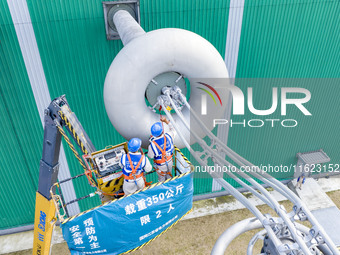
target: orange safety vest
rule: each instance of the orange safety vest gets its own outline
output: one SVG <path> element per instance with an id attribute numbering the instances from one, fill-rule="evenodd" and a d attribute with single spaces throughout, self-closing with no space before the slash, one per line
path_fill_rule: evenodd
<path id="1" fill-rule="evenodd" d="M 167 156 L 166 153 L 166 137 L 164 134 L 164 149 L 163 149 L 154 141 L 152 141 L 155 145 L 161 152 L 162 154 L 162 158 L 158 160 L 154 160 L 154 163 L 159 164 L 165 163 L 166 162 L 170 160 L 171 160 L 173 155 Z"/>
<path id="2" fill-rule="evenodd" d="M 143 171 L 141 174 L 137 175 L 136 176 L 136 172 L 143 160 L 144 156 L 143 154 L 137 165 L 134 169 L 134 167 L 130 156 L 128 152 L 126 155 L 127 155 L 130 165 L 130 166 L 132 170 L 128 177 L 127 175 L 126 177 L 125 173 L 124 176 L 125 180 L 132 180 L 137 179 L 141 177 L 143 177 Z"/>

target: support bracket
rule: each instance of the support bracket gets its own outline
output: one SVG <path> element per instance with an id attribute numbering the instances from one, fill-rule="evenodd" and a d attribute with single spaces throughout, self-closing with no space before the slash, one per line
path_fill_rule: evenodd
<path id="1" fill-rule="evenodd" d="M 125 1 L 106 1 L 102 2 L 103 6 L 104 15 L 105 23 L 105 27 L 107 40 L 116 40 L 120 39 L 120 37 L 113 21 L 113 17 L 116 12 L 120 10 L 124 10 L 130 13 L 133 18 L 140 24 L 140 5 L 139 0 L 127 0 Z"/>

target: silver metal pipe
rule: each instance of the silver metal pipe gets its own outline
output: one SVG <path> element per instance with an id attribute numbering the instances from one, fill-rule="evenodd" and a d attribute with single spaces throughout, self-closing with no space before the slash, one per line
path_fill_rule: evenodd
<path id="1" fill-rule="evenodd" d="M 251 240 L 249 242 L 247 250 L 247 255 L 253 255 L 253 249 L 255 244 L 260 237 L 265 235 L 266 234 L 266 230 L 264 229 L 255 234 Z"/>
<path id="2" fill-rule="evenodd" d="M 190 111 L 191 114 L 193 115 L 197 122 L 205 132 L 208 136 L 210 139 L 214 139 L 224 152 L 229 157 L 239 165 L 242 166 L 247 165 L 249 164 L 246 164 L 242 163 L 243 158 L 235 152 L 228 147 L 216 137 L 214 135 L 206 126 L 202 124 L 199 118 L 195 112 L 191 107 L 186 100 L 186 99 L 180 92 L 180 95 L 183 101 L 187 107 Z M 292 200 L 289 195 L 280 188 L 277 185 L 277 191 L 288 199 L 292 201 Z M 251 173 L 254 177 L 258 178 L 263 179 L 263 177 L 254 172 L 255 173 Z M 265 180 L 263 181 L 267 184 L 273 184 L 269 181 Z M 252 165 L 251 162 L 250 165 Z M 256 175 L 256 176 L 253 175 L 257 174 Z"/>
<path id="3" fill-rule="evenodd" d="M 259 218 L 264 218 L 264 217 L 260 211 L 248 201 L 246 200 L 244 196 L 228 183 L 224 183 L 222 181 L 221 185 L 226 188 L 226 189 L 231 190 L 231 194 L 237 198 L 239 196 L 242 203 L 243 200 L 246 203 L 244 204 L 248 209 L 248 206 L 251 207 L 250 210 L 255 216 L 259 216 Z M 190 147 L 189 143 L 185 140 L 180 131 L 176 123 L 168 110 L 166 110 L 166 108 L 162 102 L 160 104 L 162 105 L 163 109 L 168 117 L 172 123 L 177 133 L 184 141 L 183 141 L 188 150 L 192 153 L 194 152 L 192 148 Z M 206 165 L 206 163 L 198 157 L 195 157 L 198 162 L 202 165 Z M 212 175 L 215 173 L 210 173 L 208 174 Z M 244 197 L 242 199 L 240 196 Z"/>
<path id="4" fill-rule="evenodd" d="M 334 255 L 334 253 L 332 253 L 326 244 L 322 244 L 316 247 L 325 255 L 332 255 L 332 254 Z M 299 223 L 296 223 L 296 225 L 299 231 L 300 231 L 306 234 L 307 236 L 309 232 L 309 228 Z"/>
<path id="5" fill-rule="evenodd" d="M 329 248 L 333 253 L 334 254 L 340 254 L 340 253 L 334 243 L 327 234 L 311 212 L 301 199 L 292 191 L 276 179 L 266 173 L 263 173 L 263 177 L 260 179 L 267 183 L 267 179 L 268 180 L 273 188 L 281 193 L 281 195 L 283 191 L 289 199 L 291 201 L 298 207 L 301 207 L 304 212 L 307 216 L 308 220 L 312 225 L 318 229 L 325 242 L 329 247 Z M 250 162 L 244 159 L 248 164 L 252 165 Z M 261 176 L 256 173 L 253 173 L 256 178 L 257 174 L 259 176 Z M 265 177 L 267 178 L 262 178 Z"/>
<path id="6" fill-rule="evenodd" d="M 269 201 L 268 205 L 272 207 L 276 212 L 283 220 L 288 227 L 295 241 L 298 243 L 304 254 L 312 254 L 303 239 L 298 234 L 296 229 L 294 225 L 286 213 L 281 206 L 269 193 L 269 192 L 254 180 L 247 175 L 240 171 L 238 174 L 245 178 L 253 185 L 261 191 Z M 176 112 L 185 126 L 195 138 L 196 140 L 200 141 L 199 138 L 194 131 L 190 130 L 190 127 L 186 121 L 184 117 L 177 108 L 177 107 L 168 93 L 166 94 L 173 108 Z M 202 147 L 209 151 L 209 152 L 217 161 L 221 165 L 234 166 L 226 160 L 221 157 L 218 153 L 214 151 L 208 146 L 203 142 L 198 142 Z M 227 172 L 228 175 L 233 175 L 231 172 Z M 275 237 L 270 236 L 272 240 Z"/>
<path id="7" fill-rule="evenodd" d="M 190 114 L 192 114 L 202 129 L 203 129 L 210 139 L 214 139 L 215 142 L 220 146 L 224 153 L 239 165 L 242 166 L 252 166 L 254 165 L 249 162 L 248 163 L 250 164 L 246 164 L 241 161 L 245 159 L 231 149 L 226 145 L 211 132 L 206 126 L 201 123 L 200 119 L 197 115 L 196 113 L 191 107 L 186 99 L 181 92 L 180 94 L 179 94 L 182 100 L 190 111 Z M 287 195 L 283 190 L 281 194 L 288 198 L 289 198 L 288 193 Z M 257 178 L 261 177 L 262 180 L 262 177 L 258 174 L 256 178 Z"/>
<path id="8" fill-rule="evenodd" d="M 333 253 L 333 254 L 340 255 L 340 253 L 339 251 L 332 240 L 330 238 L 323 228 L 319 223 L 314 216 L 302 201 L 298 198 L 296 201 L 295 204 L 300 204 L 303 209 L 304 212 L 307 216 L 310 223 L 317 228 L 328 247 Z M 295 196 L 297 198 L 297 197 L 288 187 L 284 186 L 283 189 L 289 194 L 293 197 Z M 282 184 L 274 178 L 271 177 L 272 181 L 279 186 L 282 186 Z"/>
<path id="9" fill-rule="evenodd" d="M 224 255 L 228 247 L 233 240 L 238 236 L 248 231 L 256 229 L 262 228 L 262 224 L 258 219 L 254 218 L 248 218 L 237 223 L 228 228 L 227 230 L 222 233 L 216 242 L 212 250 L 211 255 Z M 266 234 L 266 229 L 263 229 L 254 236 L 250 241 L 248 246 L 247 255 L 251 255 L 254 254 L 249 252 L 252 251 L 252 247 L 255 243 L 258 236 Z M 326 245 L 323 244 L 316 247 L 324 254 L 328 255 L 332 254 Z M 296 228 L 301 232 L 308 234 L 309 230 L 306 226 L 302 225 L 303 224 L 296 223 Z"/>
<path id="10" fill-rule="evenodd" d="M 276 179 L 256 167 L 260 171 L 262 172 L 263 176 L 262 176 L 255 172 L 249 173 L 255 176 L 253 177 L 260 178 L 264 182 L 271 185 L 272 187 L 286 197 L 296 205 L 302 208 L 306 214 L 310 222 L 317 227 L 323 237 L 324 240 L 334 254 L 340 254 L 335 245 L 328 235 L 309 210 L 306 205 L 302 202 L 300 198 L 297 197 L 295 193 L 291 191 L 291 190 Z M 211 135 L 216 142 L 225 149 L 227 155 L 239 165 L 245 165 L 255 167 L 254 165 L 235 152 L 224 144 L 217 138 L 203 125 L 200 125 L 206 131 L 208 135 Z M 197 115 L 191 108 L 186 99 L 181 93 L 179 93 L 182 99 L 186 106 L 190 109 L 190 113 L 194 116 L 197 122 L 201 124 Z"/>
<path id="11" fill-rule="evenodd" d="M 122 42 L 124 46 L 134 39 L 145 34 L 145 32 L 142 28 L 130 14 L 130 13 L 124 10 L 120 10 L 115 13 L 113 17 L 113 21 L 115 25 Z"/>
<path id="12" fill-rule="evenodd" d="M 269 205 L 273 210 L 276 210 L 275 207 L 271 201 L 270 201 L 265 197 L 260 194 L 254 189 L 250 186 L 246 184 L 246 183 L 242 181 L 236 176 L 232 173 L 230 172 L 226 172 L 226 174 L 227 174 L 243 187 L 247 189 L 253 194 L 260 199 L 265 203 Z M 170 102 L 174 109 L 176 113 L 180 118 L 185 126 L 188 130 L 190 132 L 194 135 L 196 140 L 198 136 L 191 130 L 190 131 L 190 127 L 188 124 L 185 120 L 184 116 L 182 115 L 181 111 L 178 110 L 173 101 L 169 95 L 167 95 Z M 202 147 L 203 149 L 204 143 L 200 144 Z M 250 181 L 248 176 L 245 178 L 249 181 Z"/>
<path id="13" fill-rule="evenodd" d="M 312 254 L 303 239 L 299 236 L 295 227 L 291 220 L 288 216 L 286 212 L 279 204 L 269 193 L 269 192 L 254 180 L 247 175 L 240 171 L 238 174 L 245 178 L 253 185 L 261 191 L 270 202 L 271 203 L 266 203 L 273 208 L 276 212 L 283 220 L 288 227 L 294 239 L 299 245 L 304 254 Z M 216 152 L 212 150 L 209 146 L 202 142 L 195 133 L 191 130 L 184 117 L 177 108 L 176 104 L 173 101 L 168 92 L 166 94 L 169 101 L 179 117 L 186 127 L 199 143 L 202 148 L 206 149 L 217 161 L 220 165 L 224 165 L 233 166 L 233 165 L 223 158 Z M 214 141 L 219 140 L 215 136 L 213 139 Z M 191 109 L 190 105 L 186 104 L 190 111 Z M 205 126 L 203 123 L 199 122 L 200 126 Z M 271 236 L 272 240 L 275 237 Z M 178 94 L 182 95 L 179 91 Z M 185 101 L 187 100 L 182 100 Z M 232 173 L 227 173 L 230 174 Z"/>
<path id="14" fill-rule="evenodd" d="M 224 255 L 227 248 L 232 241 L 238 236 L 248 231 L 261 228 L 263 227 L 261 222 L 258 219 L 254 218 L 248 218 L 237 223 L 228 228 L 227 230 L 222 233 L 216 242 L 212 250 L 211 255 Z"/>
<path id="15" fill-rule="evenodd" d="M 239 165 L 242 166 L 253 166 L 249 161 L 248 163 L 250 164 L 246 164 L 242 163 L 243 158 L 218 139 L 206 126 L 202 124 L 199 118 L 196 113 L 191 107 L 188 103 L 185 97 L 180 93 L 180 96 L 182 100 L 190 111 L 190 112 L 194 117 L 197 122 L 200 126 L 203 129 L 210 139 L 213 139 L 221 148 L 224 152 L 229 157 Z M 285 192 L 278 187 L 278 192 L 279 192 L 288 199 L 291 200 L 290 195 Z M 254 172 L 255 173 L 249 173 L 253 175 L 256 174 L 254 177 L 258 178 L 263 179 L 263 177 Z M 272 183 L 264 179 L 264 183 L 270 184 Z"/>
<path id="16" fill-rule="evenodd" d="M 231 195 L 232 195 L 239 201 L 263 223 L 267 220 L 267 218 L 235 188 L 223 179 L 219 178 L 219 176 L 216 176 L 216 173 L 210 172 L 208 172 L 221 186 L 230 191 Z M 199 156 L 198 158 L 196 153 L 195 153 L 187 142 L 182 135 L 179 128 L 178 127 L 170 113 L 166 108 L 163 101 L 161 101 L 160 104 L 168 117 L 172 123 L 174 127 L 181 139 L 184 139 L 183 143 L 184 143 L 190 152 L 201 165 L 206 165 L 206 164 Z M 266 224 L 263 224 L 267 231 L 271 237 L 274 244 L 278 247 L 282 244 L 280 240 L 278 239 L 270 226 Z M 311 254 L 307 252 L 306 254 Z"/>

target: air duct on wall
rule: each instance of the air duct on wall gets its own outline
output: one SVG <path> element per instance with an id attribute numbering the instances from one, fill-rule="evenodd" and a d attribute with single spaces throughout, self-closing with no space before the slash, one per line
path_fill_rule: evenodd
<path id="1" fill-rule="evenodd" d="M 146 103 L 145 96 L 147 90 L 161 91 L 162 87 L 170 85 L 168 81 L 150 85 L 154 78 L 160 75 L 166 76 L 175 73 L 186 78 L 190 87 L 189 103 L 195 111 L 200 112 L 202 95 L 204 91 L 195 88 L 200 80 L 215 78 L 213 86 L 224 101 L 222 106 L 216 106 L 212 100 L 207 100 L 207 109 L 214 107 L 214 111 L 202 117 L 203 121 L 212 129 L 213 119 L 221 118 L 226 104 L 227 90 L 222 88 L 227 86 L 228 73 L 224 61 L 213 45 L 199 35 L 186 30 L 173 28 L 159 29 L 145 33 L 145 32 L 127 10 L 120 10 L 115 7 L 115 12 L 111 11 L 109 19 L 112 18 L 118 33 L 125 47 L 117 55 L 113 61 L 107 73 L 104 86 L 104 102 L 109 119 L 119 133 L 127 139 L 138 137 L 143 140 L 143 146 L 147 148 L 151 125 L 159 120 L 160 116 L 151 110 Z M 184 147 L 182 141 L 177 137 L 174 143 L 180 148 Z M 184 110 L 183 115 L 190 121 L 190 112 Z M 187 132 L 183 134 L 189 139 L 191 135 Z M 204 136 L 203 132 L 199 132 L 202 138 Z M 196 142 L 191 138 L 190 143 Z M 159 95 L 155 92 L 155 98 Z M 174 116 L 175 122 L 178 116 Z"/>

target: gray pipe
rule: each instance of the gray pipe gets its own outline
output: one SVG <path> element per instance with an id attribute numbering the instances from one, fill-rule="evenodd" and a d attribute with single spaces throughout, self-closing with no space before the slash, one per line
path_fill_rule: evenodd
<path id="1" fill-rule="evenodd" d="M 222 233 L 216 242 L 212 250 L 211 255 L 224 255 L 225 252 L 230 243 L 238 236 L 248 231 L 256 229 L 263 228 L 262 224 L 261 223 L 258 219 L 254 218 L 248 218 L 237 223 L 228 228 L 227 230 Z"/>
<path id="2" fill-rule="evenodd" d="M 256 218 L 248 218 L 237 223 L 228 228 L 227 230 L 222 233 L 216 242 L 212 250 L 211 255 L 224 255 L 228 247 L 233 240 L 238 236 L 246 232 L 251 230 L 263 228 L 263 227 L 260 221 Z M 321 244 L 323 245 L 318 246 L 318 248 L 323 254 L 328 255 L 333 254 L 325 244 Z M 298 230 L 307 234 L 308 234 L 309 230 L 308 228 L 301 224 L 297 223 L 296 222 L 296 226 Z M 251 241 L 254 241 L 254 238 L 252 238 Z M 263 233 L 262 231 L 259 233 Z"/>
<path id="3" fill-rule="evenodd" d="M 262 222 L 266 220 L 265 216 L 251 203 L 239 192 L 231 185 L 223 179 L 216 176 L 216 173 L 208 172 L 221 186 L 230 191 L 231 194 L 246 207 Z M 164 105 L 164 103 L 162 99 L 159 103 L 163 108 L 165 113 L 172 123 L 178 135 L 179 135 L 190 152 L 201 165 L 206 165 L 206 163 L 202 161 L 200 157 L 197 157 L 196 153 L 193 153 L 193 151 L 189 144 L 186 141 L 182 135 L 176 123 L 170 113 L 166 108 Z M 264 225 L 264 226 L 271 237 L 273 242 L 277 247 L 281 245 L 282 244 L 273 231 L 269 225 Z M 306 252 L 306 254 L 311 254 L 307 252 Z"/>
<path id="4" fill-rule="evenodd" d="M 113 17 L 113 21 L 115 25 L 122 42 L 124 46 L 134 39 L 145 34 L 145 32 L 132 16 L 131 17 L 130 13 L 124 10 L 120 10 L 115 13 Z"/>
<path id="5" fill-rule="evenodd" d="M 326 243 L 334 254 L 340 254 L 333 242 L 313 215 L 299 198 L 294 193 L 281 183 L 277 180 L 268 174 L 264 172 L 262 176 L 255 172 L 250 172 L 250 174 L 257 178 L 260 178 L 264 182 L 271 185 L 272 187 L 286 197 L 296 205 L 302 207 L 308 218 L 311 223 L 318 228 L 320 232 Z M 239 155 L 231 149 L 225 145 L 218 139 L 216 139 L 216 142 L 225 149 L 226 154 L 238 164 L 241 165 L 254 166 L 253 164 Z M 191 110 L 190 106 L 183 95 L 180 92 L 180 95 L 186 105 L 190 110 L 190 111 L 197 120 L 199 119 L 195 112 Z M 213 135 L 209 130 L 208 135 Z M 205 125 L 200 125 L 202 126 L 206 129 Z"/>
<path id="6" fill-rule="evenodd" d="M 253 249 L 255 244 L 260 237 L 265 235 L 266 234 L 266 230 L 264 229 L 255 234 L 251 240 L 249 242 L 247 250 L 247 255 L 253 255 Z"/>
<path id="7" fill-rule="evenodd" d="M 259 184 L 248 176 L 241 172 L 237 173 L 245 178 L 252 184 L 259 189 L 262 193 L 268 199 L 270 203 L 268 205 L 272 207 L 280 217 L 284 220 L 296 242 L 298 243 L 304 254 L 311 254 L 307 246 L 301 238 L 297 233 L 295 227 L 285 212 L 275 199 L 274 200 L 267 190 L 266 190 Z M 222 165 L 221 163 L 228 165 L 232 165 L 229 162 L 222 158 L 219 154 L 215 153 L 210 147 L 203 143 L 199 142 L 200 145 L 211 153 L 211 155 L 214 155 L 216 161 Z M 183 117 L 180 113 L 170 96 L 169 93 L 165 93 L 167 96 L 172 106 L 182 121 L 189 130 L 190 132 L 190 128 Z M 196 137 L 195 132 L 191 131 L 191 134 L 195 137 L 197 141 L 199 141 L 197 135 Z M 191 109 L 190 105 L 187 104 L 187 108 Z M 275 241 L 274 237 L 270 235 L 274 242 Z M 201 122 L 200 124 L 204 126 Z M 232 173 L 228 173 L 229 175 Z M 195 156 L 195 154 L 192 155 Z"/>
<path id="8" fill-rule="evenodd" d="M 265 203 L 269 205 L 273 210 L 277 210 L 276 209 L 273 203 L 266 198 L 244 182 L 242 181 L 236 176 L 232 173 L 230 172 L 225 173 L 227 174 L 243 187 L 250 191 L 251 193 L 260 199 Z M 166 94 L 177 115 L 178 115 L 189 132 L 193 132 L 192 133 L 196 140 L 198 136 L 191 130 L 189 125 L 185 120 L 185 118 L 179 110 L 178 110 L 168 92 L 167 94 Z M 200 142 L 201 147 L 208 147 L 203 144 L 204 143 L 201 144 Z M 251 181 L 247 175 L 248 181 L 252 182 Z"/>

